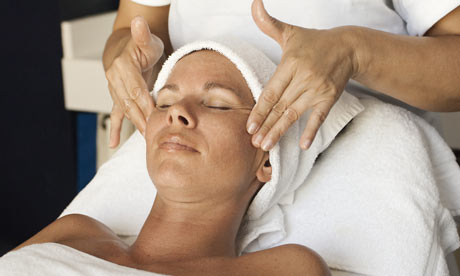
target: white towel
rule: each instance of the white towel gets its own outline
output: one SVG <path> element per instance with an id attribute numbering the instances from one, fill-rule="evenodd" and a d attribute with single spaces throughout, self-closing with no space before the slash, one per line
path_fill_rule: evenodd
<path id="1" fill-rule="evenodd" d="M 442 203 L 451 204 L 460 200 L 452 195 L 441 194 L 443 201 L 439 198 L 438 187 L 451 186 L 451 191 L 460 191 L 460 170 L 451 151 L 434 129 L 422 119 L 403 109 L 372 99 L 363 99 L 362 102 L 366 109 L 356 117 L 321 156 L 303 185 L 297 190 L 295 203 L 281 207 L 285 215 L 285 223 L 260 226 L 258 232 L 284 231 L 281 242 L 273 242 L 269 233 L 265 239 L 263 235 L 250 245 L 248 252 L 287 243 L 301 243 L 317 251 L 326 261 L 330 267 L 367 275 L 386 275 L 425 276 L 449 275 L 445 256 L 460 246 L 459 240 L 452 214 L 458 214 L 458 210 L 449 211 Z"/>
<path id="2" fill-rule="evenodd" d="M 279 204 L 290 204 L 293 200 L 293 193 L 305 180 L 318 154 L 322 152 L 331 142 L 339 131 L 358 113 L 363 109 L 358 100 L 345 92 L 336 106 L 331 112 L 330 118 L 318 132 L 314 141 L 308 151 L 301 151 L 299 143 L 303 128 L 308 118 L 308 113 L 304 114 L 300 119 L 294 123 L 269 153 L 270 163 L 272 167 L 272 173 L 271 180 L 260 189 L 249 207 L 246 217 L 246 221 L 240 235 L 238 247 L 241 251 L 252 241 L 261 234 L 251 230 L 262 224 L 272 225 L 276 220 L 281 223 L 283 215 L 279 208 Z M 235 64 L 245 79 L 253 95 L 254 100 L 257 101 L 262 91 L 263 86 L 267 84 L 276 69 L 276 65 L 263 53 L 249 44 L 235 38 L 225 37 L 212 40 L 192 42 L 182 47 L 172 54 L 164 64 L 159 74 L 153 89 L 153 96 L 156 98 L 158 92 L 166 83 L 170 73 L 177 62 L 183 57 L 195 51 L 205 49 L 217 51 Z M 282 238 L 276 231 L 270 234 Z M 343 120 L 335 120 L 336 116 Z"/>
<path id="3" fill-rule="evenodd" d="M 321 128 L 309 151 L 301 151 L 297 144 L 308 115 L 304 115 L 288 132 L 269 154 L 273 170 L 272 180 L 264 185 L 249 208 L 247 219 L 240 234 L 239 245 L 241 250 L 251 251 L 290 242 L 303 244 L 317 250 L 331 266 L 365 274 L 378 275 L 421 275 L 433 267 L 442 268 L 445 261 L 442 255 L 459 246 L 457 234 L 453 232 L 451 216 L 443 206 L 447 207 L 455 214 L 460 214 L 460 203 L 459 170 L 450 151 L 438 134 L 421 119 L 406 111 L 374 100 L 364 100 L 367 110 L 356 118 L 352 124 L 324 154 L 319 163 L 313 167 L 316 157 L 329 146 L 339 131 L 365 108 L 358 99 L 344 92 L 335 105 Z M 145 170 L 145 142 L 137 132 L 109 162 L 100 169 L 95 179 L 77 197 L 62 214 L 82 213 L 100 220 L 119 234 L 137 235 L 149 211 L 155 194 L 155 190 Z M 204 48 L 217 50 L 236 62 L 255 96 L 268 78 L 273 69 L 261 68 L 263 62 L 268 66 L 273 66 L 257 57 L 257 51 L 246 44 L 225 44 L 221 42 L 200 42 L 181 50 L 178 55 L 170 58 L 160 74 L 156 89 L 162 86 L 175 62 L 189 52 Z M 386 203 L 399 208 L 384 208 Z M 394 266 L 388 260 L 401 261 Z M 436 185 L 441 189 L 440 202 Z M 435 265 L 426 266 L 428 260 Z"/>
<path id="4" fill-rule="evenodd" d="M 118 265 L 85 253 L 64 245 L 55 243 L 44 243 L 42 244 L 35 244 L 21 248 L 20 250 L 10 252 L 0 258 L 0 275 L 5 276 L 94 276 L 123 276 L 127 275 L 138 276 L 156 276 L 163 275 Z"/>

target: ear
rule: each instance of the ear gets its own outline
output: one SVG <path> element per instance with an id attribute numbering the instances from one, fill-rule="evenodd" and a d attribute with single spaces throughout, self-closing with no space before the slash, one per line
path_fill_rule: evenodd
<path id="1" fill-rule="evenodd" d="M 265 183 L 271 180 L 272 170 L 271 163 L 270 165 L 269 158 L 269 154 L 270 153 L 266 152 L 264 153 L 264 157 L 256 173 L 256 176 L 259 181 L 263 183 Z"/>

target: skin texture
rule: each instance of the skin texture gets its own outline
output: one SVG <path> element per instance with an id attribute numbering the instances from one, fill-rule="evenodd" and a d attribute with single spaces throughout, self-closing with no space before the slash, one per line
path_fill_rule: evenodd
<path id="1" fill-rule="evenodd" d="M 157 195 L 149 215 L 136 241 L 130 246 L 123 243 L 108 227 L 94 219 L 80 215 L 70 215 L 57 220 L 17 248 L 36 243 L 51 242 L 60 243 L 108 261 L 133 268 L 171 275 L 330 275 L 328 267 L 318 254 L 304 246 L 290 244 L 237 257 L 235 241 L 241 223 L 250 201 L 263 184 L 271 179 L 271 167 L 266 165 L 269 154 L 251 145 L 251 136 L 245 131 L 245 125 L 254 101 L 241 73 L 230 61 L 218 53 L 210 51 L 199 51 L 186 56 L 176 64 L 165 86 L 159 93 L 157 105 L 148 118 L 146 131 L 147 169 L 157 189 Z"/>
<path id="2" fill-rule="evenodd" d="M 448 14 L 428 30 L 424 37 L 407 37 L 360 27 L 340 27 L 327 30 L 316 30 L 298 27 L 283 23 L 268 15 L 263 6 L 262 0 L 254 0 L 252 10 L 254 20 L 261 30 L 278 42 L 283 50 L 283 55 L 277 71 L 264 91 L 258 104 L 250 115 L 247 125 L 248 132 L 253 135 L 253 145 L 269 151 L 291 124 L 305 111 L 311 110 L 312 114 L 307 124 L 300 142 L 302 148 L 307 149 L 311 144 L 318 130 L 343 90 L 345 83 L 352 78 L 371 88 L 422 109 L 442 112 L 460 110 L 459 50 L 460 42 L 460 7 Z M 152 84 L 156 77 L 155 70 L 150 70 L 151 66 L 161 64 L 152 62 L 145 69 L 136 65 L 141 60 L 146 60 L 146 52 L 152 51 L 161 56 L 162 48 L 154 46 L 149 50 L 142 51 L 142 47 L 126 47 L 135 35 L 136 31 L 130 31 L 131 20 L 140 14 L 146 20 L 141 33 L 152 33 L 163 41 L 165 52 L 170 54 L 171 48 L 168 32 L 168 16 L 169 6 L 161 7 L 148 7 L 136 4 L 128 0 L 121 0 L 117 18 L 114 25 L 114 32 L 108 40 L 104 54 L 104 63 L 114 104 L 112 115 L 111 136 L 110 144 L 114 148 L 119 142 L 119 133 L 124 113 L 141 131 L 145 130 L 145 121 L 155 104 L 148 99 L 145 88 Z M 116 65 L 119 69 L 113 69 L 113 63 L 118 57 L 120 61 Z M 133 57 L 131 59 L 121 58 L 123 56 Z"/>

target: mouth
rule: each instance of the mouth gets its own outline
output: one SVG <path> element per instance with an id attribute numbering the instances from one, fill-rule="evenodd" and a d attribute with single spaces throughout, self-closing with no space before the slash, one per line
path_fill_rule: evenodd
<path id="1" fill-rule="evenodd" d="M 161 140 L 159 147 L 161 149 L 165 150 L 169 152 L 174 152 L 181 151 L 198 153 L 198 149 L 197 151 L 191 144 L 181 137 L 177 135 L 168 135 L 168 136 Z"/>

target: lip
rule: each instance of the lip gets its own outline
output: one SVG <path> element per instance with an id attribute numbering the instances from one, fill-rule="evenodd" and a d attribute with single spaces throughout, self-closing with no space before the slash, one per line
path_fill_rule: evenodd
<path id="1" fill-rule="evenodd" d="M 176 151 L 180 151 L 193 152 L 198 153 L 199 151 L 189 142 L 184 138 L 179 135 L 174 134 L 170 134 L 160 140 L 159 147 L 161 149 L 163 149 L 171 152 Z"/>

